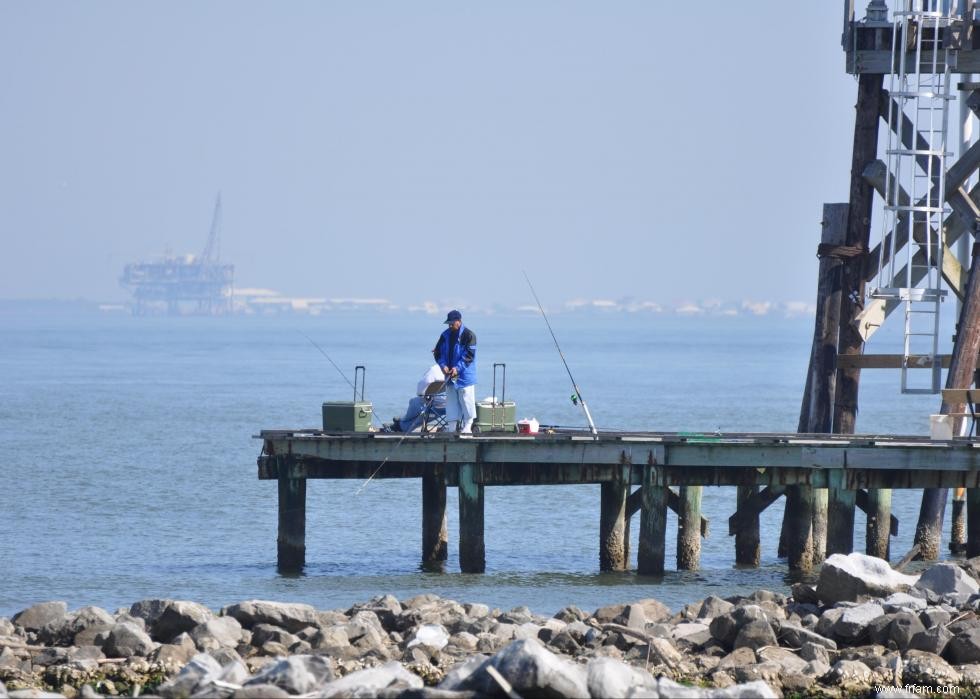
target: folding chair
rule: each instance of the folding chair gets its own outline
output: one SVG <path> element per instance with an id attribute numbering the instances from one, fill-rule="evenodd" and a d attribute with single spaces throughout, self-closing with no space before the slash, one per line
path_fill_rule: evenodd
<path id="1" fill-rule="evenodd" d="M 438 431 L 444 429 L 449 425 L 445 416 L 445 407 L 435 407 L 435 398 L 440 395 L 445 397 L 445 381 L 434 381 L 428 385 L 423 395 L 424 401 L 424 407 L 422 415 L 421 433 Z"/>

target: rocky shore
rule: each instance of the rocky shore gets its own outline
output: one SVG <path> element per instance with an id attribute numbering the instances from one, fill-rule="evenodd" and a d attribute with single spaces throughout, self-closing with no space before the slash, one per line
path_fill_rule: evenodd
<path id="1" fill-rule="evenodd" d="M 92 606 L 69 611 L 63 602 L 43 602 L 0 621 L 0 698 L 43 697 L 157 696 L 166 698 L 327 697 L 455 698 L 487 696 L 642 697 L 916 696 L 927 693 L 980 697 L 980 559 L 941 563 L 914 577 L 895 572 L 883 561 L 858 554 L 832 556 L 823 564 L 817 586 L 795 584 L 790 597 L 762 590 L 747 596 L 711 597 L 672 611 L 652 598 L 586 612 L 569 606 L 547 619 L 521 607 L 506 611 L 424 595 L 400 601 L 386 595 L 343 610 L 322 611 L 305 604 L 247 601 L 215 611 L 192 601 L 145 599 L 114 613 Z"/>

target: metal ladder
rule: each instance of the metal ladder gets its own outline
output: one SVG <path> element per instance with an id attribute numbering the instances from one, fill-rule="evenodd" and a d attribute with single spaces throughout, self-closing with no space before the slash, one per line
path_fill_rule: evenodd
<path id="1" fill-rule="evenodd" d="M 940 305 L 946 293 L 942 288 L 943 221 L 949 211 L 945 201 L 945 186 L 950 72 L 948 50 L 940 45 L 943 32 L 953 18 L 951 3 L 932 0 L 903 0 L 904 9 L 893 11 L 892 72 L 891 77 L 888 140 L 886 152 L 888 168 L 883 234 L 876 287 L 870 293 L 871 297 L 903 303 L 905 320 L 901 382 L 901 393 L 935 394 L 941 390 L 941 363 L 938 357 L 940 314 Z M 923 382 L 923 369 L 929 369 L 927 381 Z"/>

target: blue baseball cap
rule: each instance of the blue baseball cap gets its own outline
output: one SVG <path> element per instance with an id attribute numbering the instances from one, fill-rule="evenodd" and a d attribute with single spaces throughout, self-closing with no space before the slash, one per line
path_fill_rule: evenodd
<path id="1" fill-rule="evenodd" d="M 443 324 L 450 324 L 453 322 L 462 318 L 461 313 L 457 310 L 451 310 L 447 315 L 447 317 Z"/>

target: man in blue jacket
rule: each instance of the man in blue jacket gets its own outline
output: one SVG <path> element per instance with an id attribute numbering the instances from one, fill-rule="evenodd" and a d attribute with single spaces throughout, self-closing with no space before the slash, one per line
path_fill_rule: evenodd
<path id="1" fill-rule="evenodd" d="M 457 430 L 462 433 L 471 433 L 473 422 L 476 416 L 475 388 L 476 380 L 476 336 L 473 331 L 463 325 L 461 314 L 458 310 L 451 310 L 444 323 L 449 326 L 440 336 L 433 350 L 435 360 L 448 380 L 446 386 L 446 418 L 450 426 L 458 422 Z"/>

